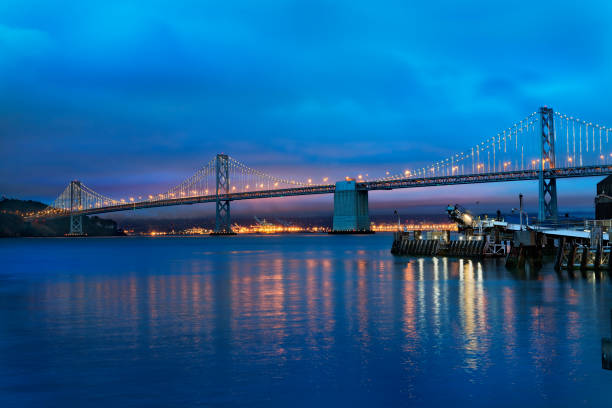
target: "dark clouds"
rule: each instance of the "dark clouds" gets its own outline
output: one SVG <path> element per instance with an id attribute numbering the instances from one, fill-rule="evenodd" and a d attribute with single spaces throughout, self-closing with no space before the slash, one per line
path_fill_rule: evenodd
<path id="1" fill-rule="evenodd" d="M 78 178 L 108 193 L 128 193 L 137 185 L 146 191 L 177 182 L 221 150 L 255 167 L 296 175 L 342 177 L 351 173 L 396 171 L 435 160 L 480 141 L 545 104 L 602 123 L 612 124 L 612 114 L 607 107 L 611 92 L 611 12 L 609 2 L 515 2 L 465 1 L 411 2 L 320 1 L 31 1 L 3 1 L 0 8 L 0 192 L 7 195 L 51 198 L 69 179 Z"/>

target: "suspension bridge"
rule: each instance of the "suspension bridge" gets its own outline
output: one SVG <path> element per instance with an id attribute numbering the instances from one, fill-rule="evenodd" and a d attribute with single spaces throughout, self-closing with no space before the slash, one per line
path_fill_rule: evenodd
<path id="1" fill-rule="evenodd" d="M 70 217 L 70 235 L 83 235 L 82 216 L 148 208 L 214 202 L 216 206 L 215 234 L 231 234 L 230 201 L 321 194 L 334 194 L 334 209 L 333 230 L 339 232 L 365 232 L 369 230 L 368 192 L 376 190 L 531 180 L 539 180 L 539 197 L 538 220 L 555 220 L 558 215 L 556 179 L 564 178 L 603 176 L 612 174 L 612 145 L 609 140 L 612 128 L 607 127 L 555 111 L 548 107 L 543 107 L 514 124 L 468 149 L 422 167 L 408 169 L 394 174 L 387 173 L 378 178 L 370 179 L 361 176 L 332 183 L 325 179 L 321 185 L 309 180 L 297 180 L 274 176 L 252 168 L 225 154 L 219 154 L 183 182 L 159 194 L 135 195 L 127 199 L 113 199 L 97 192 L 77 180 L 71 181 L 61 194 L 44 210 L 26 215 L 27 221 L 49 218 Z"/>

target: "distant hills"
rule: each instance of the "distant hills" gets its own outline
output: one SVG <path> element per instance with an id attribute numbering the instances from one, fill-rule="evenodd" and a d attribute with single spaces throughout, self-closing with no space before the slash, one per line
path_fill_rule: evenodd
<path id="1" fill-rule="evenodd" d="M 45 220 L 41 220 L 34 222 L 26 222 L 23 217 L 22 214 L 32 211 L 37 211 L 45 208 L 47 205 L 37 201 L 2 198 L 0 201 L 0 237 L 50 237 L 63 236 L 69 232 L 69 217 Z M 123 235 L 123 232 L 117 229 L 117 225 L 116 221 L 104 219 L 94 216 L 94 217 L 83 217 L 83 228 L 85 233 L 89 236 L 108 236 Z"/>

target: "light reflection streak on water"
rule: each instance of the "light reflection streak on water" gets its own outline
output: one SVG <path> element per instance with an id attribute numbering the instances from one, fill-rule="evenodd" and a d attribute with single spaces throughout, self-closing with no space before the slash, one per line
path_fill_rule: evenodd
<path id="1" fill-rule="evenodd" d="M 426 321 L 426 315 L 427 311 L 426 306 L 425 290 L 424 271 L 424 258 L 419 258 L 417 262 L 418 262 L 418 279 L 416 280 L 417 290 L 418 310 L 418 314 L 417 327 L 421 331 Z"/>
<path id="2" fill-rule="evenodd" d="M 559 332 L 557 328 L 557 320 L 555 308 L 548 303 L 541 303 L 532 306 L 530 311 L 531 323 L 530 333 L 531 340 L 530 349 L 533 362 L 540 376 L 549 372 L 551 368 L 559 357 L 557 347 Z M 544 289 L 542 299 L 552 299 L 551 289 Z"/>
<path id="3" fill-rule="evenodd" d="M 415 304 L 416 294 L 415 285 L 414 266 L 412 262 L 409 262 L 404 270 L 404 291 L 403 289 L 404 296 L 403 329 L 408 341 L 404 344 L 407 351 L 415 351 L 419 335 L 416 325 L 415 314 Z"/>
<path id="4" fill-rule="evenodd" d="M 502 292 L 503 314 L 504 348 L 504 354 L 509 362 L 513 362 L 515 359 L 517 343 L 516 342 L 516 322 L 514 290 L 513 288 L 505 287 Z"/>
<path id="5" fill-rule="evenodd" d="M 462 319 L 463 333 L 465 340 L 465 367 L 470 370 L 475 371 L 484 366 L 488 366 L 488 360 L 486 354 L 488 347 L 487 332 L 486 303 L 486 299 L 482 283 L 482 266 L 480 262 L 477 262 L 475 272 L 472 260 L 466 261 L 460 258 L 459 263 L 460 295 L 460 311 Z"/>
<path id="6" fill-rule="evenodd" d="M 370 312 L 368 308 L 369 304 L 368 278 L 366 268 L 366 261 L 358 258 L 357 263 L 357 302 L 358 324 L 358 328 L 360 339 L 360 343 L 366 352 L 370 347 L 369 320 Z"/>
<path id="7" fill-rule="evenodd" d="M 334 307 L 334 280 L 332 276 L 333 272 L 331 260 L 327 259 L 320 260 L 323 286 L 322 300 L 323 304 L 323 314 L 321 319 L 324 327 L 324 332 L 325 334 L 323 343 L 324 347 L 329 348 L 333 347 L 334 338 L 331 334 L 335 328 L 335 318 L 333 313 Z"/>
<path id="8" fill-rule="evenodd" d="M 318 298 L 316 289 L 317 283 L 317 279 L 314 272 L 313 264 L 311 259 L 306 259 L 306 300 L 306 310 L 311 311 L 305 315 L 307 322 L 307 336 L 308 342 L 312 348 L 318 349 L 319 345 L 316 334 L 318 328 L 318 324 L 315 311 L 316 311 Z"/>
<path id="9" fill-rule="evenodd" d="M 435 257 L 432 259 L 433 263 L 433 317 L 434 335 L 439 337 L 440 333 L 440 283 L 439 258 Z"/>

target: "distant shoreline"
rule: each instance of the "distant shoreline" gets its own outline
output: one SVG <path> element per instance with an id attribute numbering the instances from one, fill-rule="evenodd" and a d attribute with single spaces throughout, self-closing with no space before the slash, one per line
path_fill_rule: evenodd
<path id="1" fill-rule="evenodd" d="M 69 231 L 69 217 L 53 219 L 43 219 L 31 222 L 25 221 L 22 215 L 28 212 L 41 210 L 47 207 L 46 204 L 36 201 L 3 198 L 0 202 L 0 238 L 41 237 L 64 237 Z M 116 221 L 105 219 L 94 216 L 92 217 L 84 217 L 83 222 L 84 232 L 89 236 L 125 236 L 122 230 L 118 229 Z"/>

